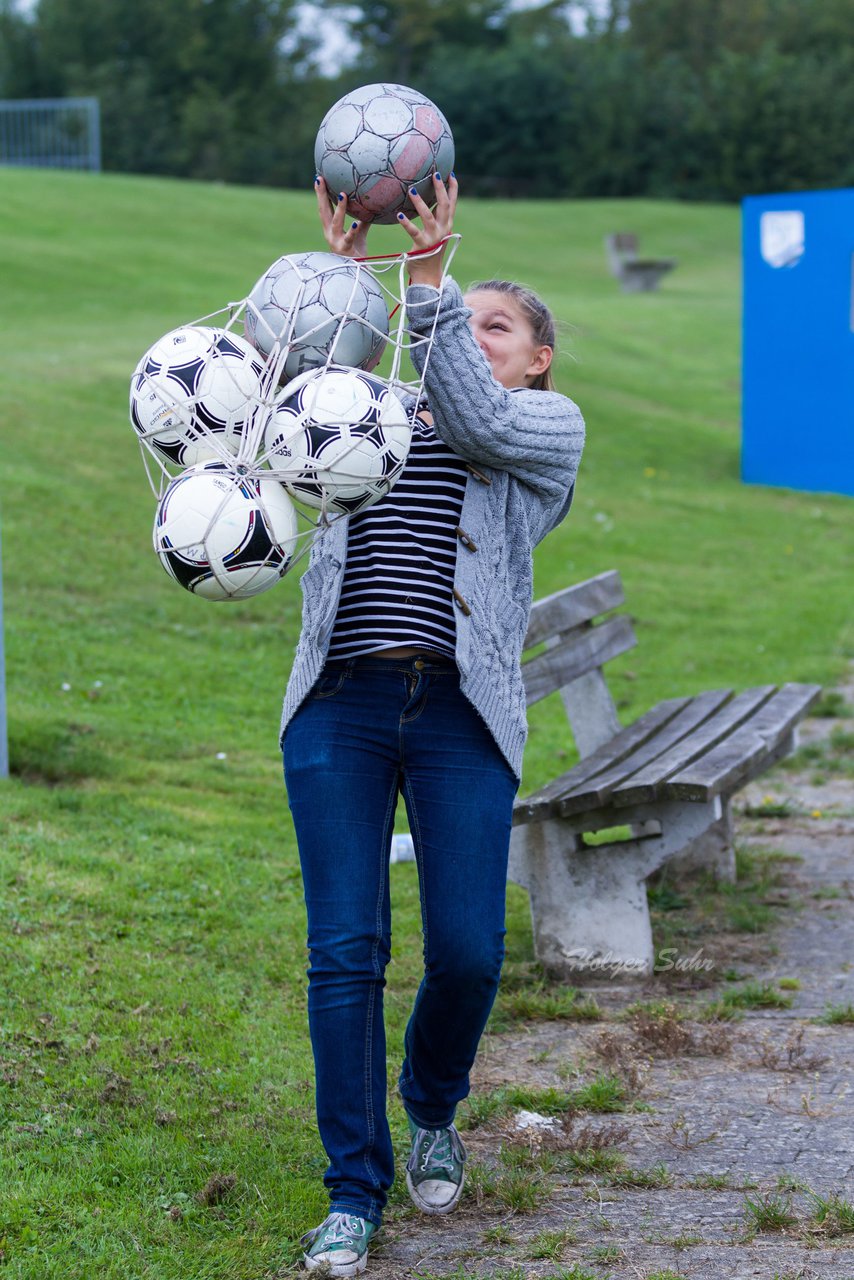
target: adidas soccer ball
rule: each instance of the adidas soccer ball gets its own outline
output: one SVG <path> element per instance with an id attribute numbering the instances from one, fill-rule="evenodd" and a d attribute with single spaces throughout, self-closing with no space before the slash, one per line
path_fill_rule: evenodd
<path id="1" fill-rule="evenodd" d="M 284 575 L 292 559 L 297 531 L 296 511 L 283 486 L 274 479 L 253 480 L 219 462 L 206 462 L 189 469 L 172 481 L 159 503 L 154 526 L 154 546 L 164 567 L 177 582 L 192 593 L 214 601 L 246 599 L 270 588 Z"/>
<path id="2" fill-rule="evenodd" d="M 360 87 L 340 99 L 322 119 L 315 145 L 315 166 L 331 194 L 346 193 L 349 212 L 358 219 L 383 223 L 395 222 L 399 210 L 412 216 L 415 212 L 408 193 L 413 185 L 429 206 L 435 203 L 432 175 L 437 170 L 446 176 L 454 166 L 454 143 L 448 123 L 436 106 L 422 94 L 403 85 L 380 83 Z"/>
<path id="3" fill-rule="evenodd" d="M 342 514 L 354 514 L 374 504 L 390 490 L 404 467 L 411 439 L 411 423 L 404 405 L 382 380 L 362 372 L 332 366 L 306 375 L 273 410 L 265 425 L 264 446 L 267 463 L 293 496 L 307 505 Z"/>
<path id="4" fill-rule="evenodd" d="M 247 300 L 243 326 L 248 340 L 267 358 L 277 343 L 290 347 L 284 365 L 284 376 L 289 380 L 332 359 L 336 364 L 371 369 L 379 360 L 390 328 L 387 307 L 382 289 L 367 269 L 342 256 L 326 252 L 307 252 L 278 258 L 257 282 Z"/>
<path id="5" fill-rule="evenodd" d="M 138 363 L 130 384 L 130 419 L 140 439 L 166 460 L 183 468 L 208 459 L 236 453 L 264 393 L 264 369 L 256 351 L 242 336 L 222 329 L 199 326 L 187 326 L 170 331 L 150 348 Z"/>

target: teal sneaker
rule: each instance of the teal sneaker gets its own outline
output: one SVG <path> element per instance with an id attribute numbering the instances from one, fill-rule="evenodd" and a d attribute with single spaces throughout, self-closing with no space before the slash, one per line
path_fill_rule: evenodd
<path id="1" fill-rule="evenodd" d="M 433 1215 L 449 1213 L 455 1208 L 462 1194 L 466 1153 L 459 1134 L 454 1126 L 435 1130 L 420 1128 L 410 1119 L 409 1124 L 412 1141 L 411 1152 L 407 1164 L 406 1183 L 411 1199 L 422 1212 Z"/>
<path id="2" fill-rule="evenodd" d="M 316 1228 L 305 1234 L 299 1242 L 304 1246 L 309 1246 L 303 1256 L 304 1266 L 310 1270 L 324 1266 L 326 1275 L 340 1277 L 352 1276 L 366 1270 L 369 1241 L 377 1230 L 376 1226 L 368 1220 L 347 1213 L 333 1212 Z"/>

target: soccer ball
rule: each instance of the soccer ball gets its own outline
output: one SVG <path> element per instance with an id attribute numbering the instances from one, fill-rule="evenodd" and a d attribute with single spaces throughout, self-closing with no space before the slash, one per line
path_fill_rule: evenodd
<path id="1" fill-rule="evenodd" d="M 333 366 L 306 374 L 297 387 L 287 387 L 285 397 L 272 411 L 265 425 L 264 446 L 266 462 L 294 497 L 309 506 L 352 515 L 374 504 L 390 490 L 404 467 L 411 439 L 411 423 L 404 405 L 382 380 L 363 372 Z"/>
<path id="2" fill-rule="evenodd" d="M 172 481 L 159 503 L 154 526 L 154 546 L 165 569 L 181 585 L 194 594 L 213 601 L 246 599 L 270 588 L 284 575 L 292 559 L 297 531 L 296 510 L 282 485 L 273 479 L 254 480 L 219 462 L 205 462 L 192 467 Z"/>
<path id="3" fill-rule="evenodd" d="M 247 300 L 243 326 L 248 340 L 267 358 L 277 344 L 290 347 L 284 365 L 284 375 L 289 381 L 309 369 L 324 365 L 331 358 L 336 364 L 371 369 L 380 359 L 389 331 L 388 308 L 381 288 L 367 269 L 342 256 L 326 252 L 307 252 L 278 258 L 257 282 Z"/>
<path id="4" fill-rule="evenodd" d="M 265 372 L 257 353 L 242 336 L 222 329 L 202 326 L 186 326 L 171 331 L 155 343 L 140 360 L 130 382 L 130 419 L 140 439 L 164 459 L 181 467 L 237 452 L 242 438 L 263 396 Z"/>
<path id="5" fill-rule="evenodd" d="M 411 216 L 415 213 L 408 191 L 413 185 L 431 208 L 435 201 L 432 174 L 437 170 L 446 176 L 454 166 L 454 142 L 446 118 L 430 100 L 415 90 L 402 85 L 381 83 L 363 86 L 344 96 L 328 111 L 320 126 L 315 145 L 315 169 L 324 179 L 331 196 L 343 192 L 348 196 L 348 211 L 357 219 L 382 223 L 395 222 L 399 210 Z"/>

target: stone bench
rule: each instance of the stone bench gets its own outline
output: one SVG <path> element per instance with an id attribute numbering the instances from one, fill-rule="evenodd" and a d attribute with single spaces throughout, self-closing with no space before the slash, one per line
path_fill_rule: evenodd
<path id="1" fill-rule="evenodd" d="M 652 291 L 657 289 L 661 279 L 677 265 L 676 260 L 669 258 L 656 259 L 650 258 L 641 258 L 638 253 L 638 237 L 633 233 L 615 233 L 605 237 L 606 254 L 611 272 L 618 280 L 624 292 Z"/>
<path id="2" fill-rule="evenodd" d="M 730 801 L 734 793 L 794 748 L 797 724 L 821 692 L 820 686 L 797 684 L 753 688 L 736 693 L 725 688 L 662 701 L 629 726 L 621 729 L 603 671 L 604 664 L 637 644 L 631 620 L 623 613 L 600 619 L 624 603 L 620 574 L 610 571 L 533 603 L 525 648 L 539 650 L 522 665 L 528 705 L 559 691 L 581 761 L 573 768 L 515 804 L 509 877 L 530 893 L 536 956 L 548 973 L 571 978 L 647 977 L 653 970 L 654 957 L 645 881 L 666 862 L 708 869 L 720 879 L 734 880 L 735 867 Z M 593 845 L 586 838 L 598 834 L 604 842 Z"/>

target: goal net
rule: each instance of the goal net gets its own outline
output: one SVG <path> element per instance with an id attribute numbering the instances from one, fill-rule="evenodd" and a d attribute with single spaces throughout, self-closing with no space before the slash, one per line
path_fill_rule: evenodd
<path id="1" fill-rule="evenodd" d="M 99 103 L 96 98 L 67 98 L 63 99 L 22 99 L 0 100 L 0 165 L 11 166 L 56 168 L 101 171 L 100 116 Z"/>

